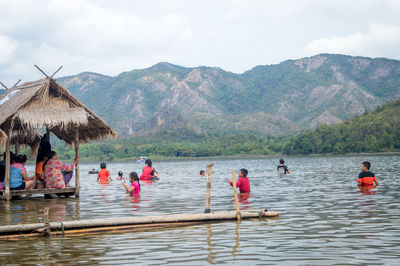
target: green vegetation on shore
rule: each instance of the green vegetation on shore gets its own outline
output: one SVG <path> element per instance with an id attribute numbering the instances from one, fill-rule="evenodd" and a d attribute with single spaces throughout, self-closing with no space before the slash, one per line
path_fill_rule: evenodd
<path id="1" fill-rule="evenodd" d="M 284 152 L 288 154 L 319 154 L 336 153 L 340 154 L 347 153 L 374 152 L 381 152 L 400 151 L 400 99 L 377 108 L 375 111 L 366 113 L 358 117 L 353 118 L 341 123 L 332 125 L 322 125 L 313 130 L 308 130 L 302 134 L 296 136 L 291 139 L 291 145 L 285 148 Z"/>
<path id="2" fill-rule="evenodd" d="M 148 138 L 143 137 L 135 138 L 118 139 L 113 141 L 84 144 L 80 145 L 80 155 L 82 160 L 92 161 L 99 160 L 135 160 L 141 156 L 156 158 L 187 157 L 210 157 L 223 156 L 246 155 L 261 155 L 280 154 L 283 149 L 283 145 L 288 145 L 289 137 L 276 137 L 248 135 L 235 135 L 215 136 L 211 137 L 205 136 L 200 136 L 196 139 L 174 140 L 164 141 L 169 134 L 165 132 L 162 134 Z M 72 159 L 75 155 L 74 150 L 63 144 L 59 143 L 53 147 L 59 155 L 60 159 Z"/>

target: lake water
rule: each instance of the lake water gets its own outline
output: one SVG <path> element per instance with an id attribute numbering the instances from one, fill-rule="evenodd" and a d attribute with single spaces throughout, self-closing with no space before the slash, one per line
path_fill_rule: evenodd
<path id="1" fill-rule="evenodd" d="M 152 164 L 160 173 L 160 181 L 149 184 L 142 183 L 141 200 L 136 200 L 125 193 L 120 180 L 115 180 L 109 185 L 96 184 L 96 175 L 89 175 L 88 171 L 94 167 L 98 168 L 98 164 L 81 164 L 81 199 L 60 199 L 46 200 L 38 198 L 10 202 L 0 201 L 0 225 L 37 222 L 43 216 L 43 207 L 50 207 L 50 220 L 55 221 L 95 218 L 156 215 L 178 213 L 203 213 L 205 208 L 206 182 L 198 173 L 209 163 L 213 163 L 211 211 L 235 210 L 232 189 L 224 180 L 230 177 L 231 169 L 248 168 L 252 192 L 250 198 L 240 200 L 240 209 L 254 209 L 265 208 L 282 213 L 279 218 L 253 221 L 213 223 L 190 226 L 141 231 L 30 239 L 14 241 L 0 241 L 0 253 L 1 263 L 28 263 L 47 264 L 51 263 L 120 264 L 181 264 L 188 265 L 223 264 L 252 265 L 256 264 L 293 265 L 350 264 L 400 264 L 400 196 L 399 191 L 400 155 L 358 155 L 331 157 L 287 157 L 286 162 L 292 173 L 281 178 L 276 172 L 278 158 L 257 158 L 156 161 Z M 356 180 L 363 160 L 369 160 L 380 184 L 379 188 L 369 193 L 361 193 L 357 187 Z M 141 172 L 142 165 L 138 163 L 108 163 L 107 167 L 115 178 L 119 170 L 123 171 L 125 177 L 131 171 Z M 28 165 L 28 171 L 33 173 L 33 167 Z"/>

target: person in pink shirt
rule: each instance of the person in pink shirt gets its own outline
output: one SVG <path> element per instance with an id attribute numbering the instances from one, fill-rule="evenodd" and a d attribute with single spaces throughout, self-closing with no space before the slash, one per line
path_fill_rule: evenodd
<path id="1" fill-rule="evenodd" d="M 131 186 L 128 186 L 124 181 L 122 185 L 123 185 L 128 193 L 131 193 L 131 195 L 138 196 L 140 195 L 140 186 L 138 174 L 135 172 L 131 172 L 129 175 L 129 180 L 131 184 Z"/>
<path id="2" fill-rule="evenodd" d="M 247 169 L 243 169 L 245 168 L 239 170 L 239 178 L 236 183 L 236 187 L 239 188 L 240 193 L 250 193 L 250 185 L 249 180 L 247 176 L 248 172 Z M 233 185 L 233 184 L 231 180 L 227 179 L 227 181 L 232 187 Z"/>

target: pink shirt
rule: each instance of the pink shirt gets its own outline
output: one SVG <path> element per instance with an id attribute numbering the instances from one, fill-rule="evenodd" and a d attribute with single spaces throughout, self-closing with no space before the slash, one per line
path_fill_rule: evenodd
<path id="1" fill-rule="evenodd" d="M 130 185 L 133 186 L 135 188 L 134 191 L 130 192 L 135 194 L 132 195 L 136 195 L 134 196 L 140 195 L 140 190 L 139 185 L 137 181 L 136 181 Z"/>

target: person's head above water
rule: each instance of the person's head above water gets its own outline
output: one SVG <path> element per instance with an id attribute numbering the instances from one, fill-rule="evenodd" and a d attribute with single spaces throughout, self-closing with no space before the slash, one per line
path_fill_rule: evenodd
<path id="1" fill-rule="evenodd" d="M 280 159 L 279 162 L 280 164 L 284 164 L 284 160 L 282 159 Z"/>
<path id="2" fill-rule="evenodd" d="M 119 171 L 118 174 L 118 176 L 122 177 L 123 176 L 123 172 L 121 171 Z"/>
<path id="3" fill-rule="evenodd" d="M 204 170 L 200 170 L 200 175 L 202 176 L 206 175 L 205 174 Z"/>
<path id="4" fill-rule="evenodd" d="M 243 168 L 241 169 L 240 169 L 239 173 L 239 177 L 247 177 L 248 173 L 248 170 Z"/>
<path id="5" fill-rule="evenodd" d="M 152 161 L 149 159 L 148 158 L 145 162 L 145 164 L 149 166 L 150 167 L 152 167 Z"/>
<path id="6" fill-rule="evenodd" d="M 106 163 L 102 162 L 100 165 L 101 170 L 102 169 L 106 169 Z"/>
<path id="7" fill-rule="evenodd" d="M 365 161 L 363 162 L 362 163 L 362 170 L 365 171 L 369 171 L 370 167 L 371 167 L 371 163 L 369 161 Z"/>

